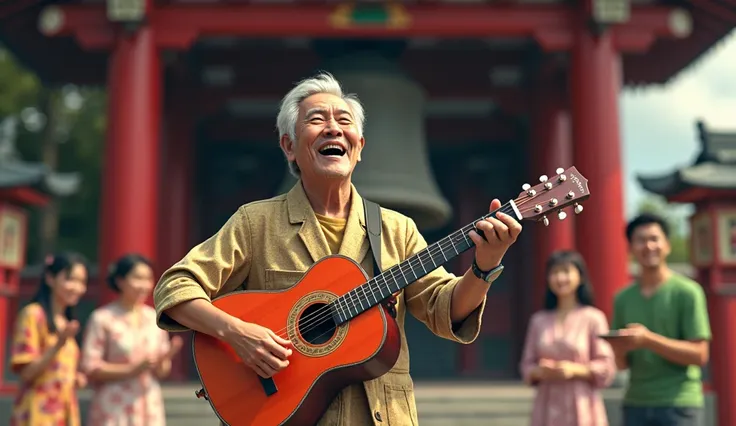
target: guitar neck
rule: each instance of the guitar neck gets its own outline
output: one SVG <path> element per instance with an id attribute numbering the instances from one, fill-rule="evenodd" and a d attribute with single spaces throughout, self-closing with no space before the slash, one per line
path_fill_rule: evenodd
<path id="1" fill-rule="evenodd" d="M 440 240 L 426 247 L 404 261 L 386 270 L 332 302 L 333 318 L 338 325 L 347 321 L 387 299 L 393 294 L 399 291 L 457 257 L 475 245 L 468 235 L 469 231 L 474 230 L 476 223 L 489 217 L 495 217 L 497 212 L 501 212 L 521 220 L 521 215 L 515 203 L 511 200 L 496 210 L 487 214 Z"/>

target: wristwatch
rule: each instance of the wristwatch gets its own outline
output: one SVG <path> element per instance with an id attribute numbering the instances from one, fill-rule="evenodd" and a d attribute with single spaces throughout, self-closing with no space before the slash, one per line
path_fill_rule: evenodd
<path id="1" fill-rule="evenodd" d="M 504 269 L 504 265 L 500 264 L 488 271 L 484 271 L 480 269 L 474 259 L 471 266 L 472 271 L 475 276 L 480 279 L 488 283 L 492 282 L 501 274 Z"/>

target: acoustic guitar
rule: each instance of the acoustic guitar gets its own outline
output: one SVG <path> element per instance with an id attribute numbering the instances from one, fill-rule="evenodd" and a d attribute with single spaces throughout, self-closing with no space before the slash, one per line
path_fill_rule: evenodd
<path id="1" fill-rule="evenodd" d="M 542 221 L 548 226 L 547 214 L 556 213 L 563 220 L 565 213 L 562 208 L 573 205 L 575 213 L 583 211 L 580 203 L 589 197 L 587 180 L 573 166 L 566 170 L 560 169 L 550 178 L 543 176 L 535 187 L 525 184 L 519 196 L 499 208 L 427 247 L 409 258 L 370 279 L 358 263 L 344 256 L 336 255 L 326 257 L 315 263 L 292 288 L 281 290 L 238 291 L 216 298 L 212 303 L 218 308 L 244 321 L 259 324 L 290 340 L 293 345 L 289 366 L 269 379 L 263 379 L 241 361 L 232 348 L 224 342 L 202 333 L 195 332 L 192 345 L 195 365 L 203 388 L 195 393 L 198 397 L 207 399 L 218 417 L 229 426 L 313 425 L 319 420 L 338 393 L 347 386 L 376 378 L 388 372 L 398 359 L 400 348 L 399 330 L 396 322 L 381 302 L 474 246 L 468 235 L 475 223 L 501 211 L 521 221 Z"/>

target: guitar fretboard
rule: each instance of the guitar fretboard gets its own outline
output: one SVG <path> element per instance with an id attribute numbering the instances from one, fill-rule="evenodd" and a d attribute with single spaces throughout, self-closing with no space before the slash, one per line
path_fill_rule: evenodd
<path id="1" fill-rule="evenodd" d="M 476 228 L 476 223 L 489 217 L 495 217 L 497 212 L 503 212 L 521 221 L 521 216 L 513 200 L 505 204 L 497 210 L 482 217 L 423 249 L 404 261 L 392 267 L 338 298 L 330 304 L 334 321 L 338 325 L 350 320 L 387 299 L 392 295 L 435 270 L 474 246 L 473 242 L 467 234 Z"/>

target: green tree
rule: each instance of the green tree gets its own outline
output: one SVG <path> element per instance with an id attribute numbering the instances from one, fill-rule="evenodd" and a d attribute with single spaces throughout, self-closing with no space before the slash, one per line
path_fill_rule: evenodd
<path id="1" fill-rule="evenodd" d="M 32 209 L 29 216 L 29 227 L 27 261 L 30 265 L 38 261 L 47 251 L 59 249 L 80 251 L 91 260 L 96 260 L 99 233 L 98 218 L 100 191 L 102 150 L 104 138 L 106 110 L 106 95 L 100 88 L 76 87 L 72 85 L 52 86 L 43 85 L 33 73 L 23 68 L 8 50 L 0 46 L 0 104 L 0 123 L 11 123 L 13 128 L 16 156 L 26 162 L 43 162 L 52 169 L 61 172 L 79 172 L 82 177 L 81 187 L 76 194 L 57 200 L 44 210 Z M 48 227 L 49 219 L 54 226 Z M 54 235 L 49 235 L 49 228 Z"/>
<path id="2" fill-rule="evenodd" d="M 690 261 L 689 254 L 689 238 L 688 214 L 683 207 L 672 203 L 668 203 L 663 197 L 655 195 L 648 195 L 640 204 L 638 208 L 639 213 L 646 212 L 656 214 L 664 218 L 668 223 L 670 230 L 670 239 L 672 247 L 672 252 L 668 260 L 670 263 L 687 263 Z"/>

